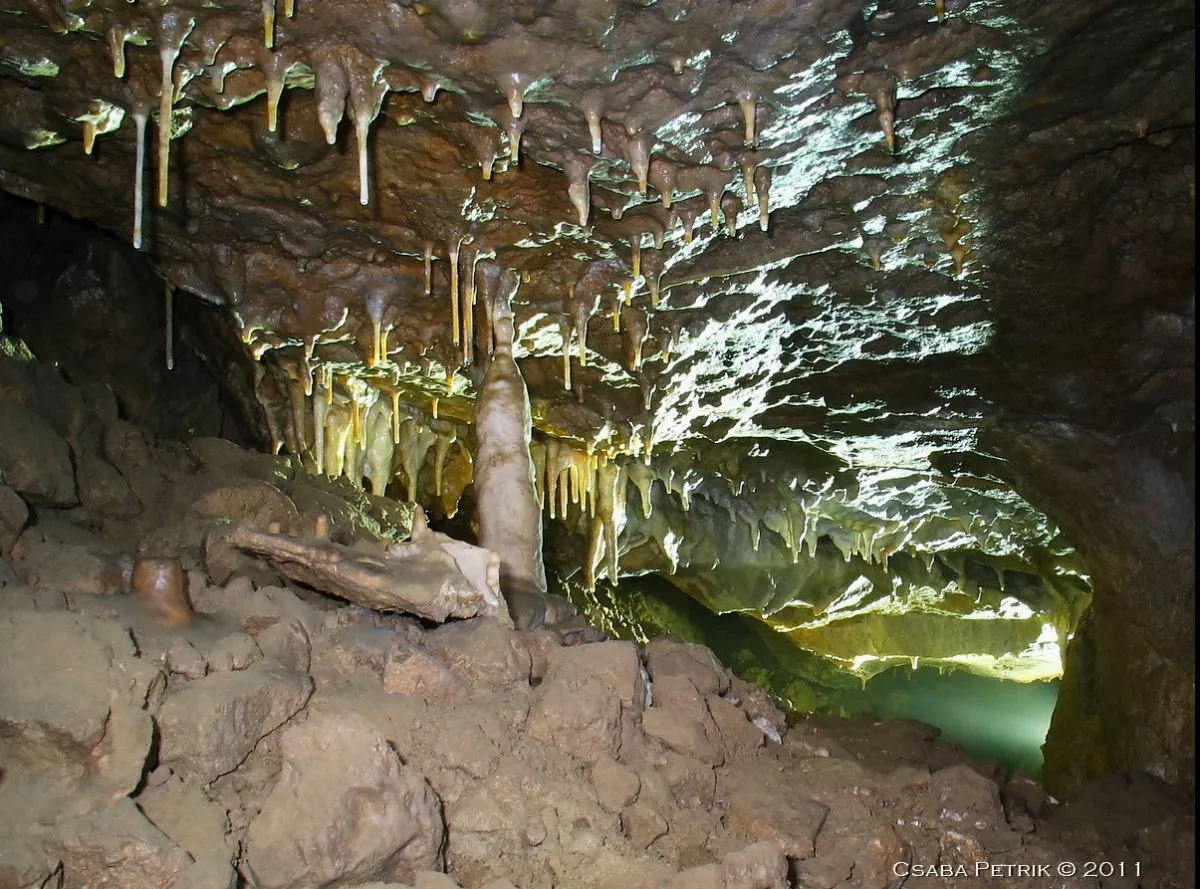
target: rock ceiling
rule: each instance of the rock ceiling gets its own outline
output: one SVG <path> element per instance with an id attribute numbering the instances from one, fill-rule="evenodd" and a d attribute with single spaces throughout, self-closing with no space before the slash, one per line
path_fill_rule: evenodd
<path id="1" fill-rule="evenodd" d="M 453 509 L 470 476 L 470 400 L 490 346 L 490 299 L 502 267 L 522 272 L 514 307 L 538 435 L 535 451 L 549 513 L 592 543 L 578 558 L 588 579 L 609 572 L 619 548 L 624 571 L 674 571 L 681 585 L 718 608 L 756 609 L 797 634 L 843 619 L 915 608 L 956 615 L 1050 614 L 1063 631 L 1084 600 L 1083 570 L 1051 523 L 1012 492 L 977 446 L 979 428 L 1002 409 L 1027 417 L 1102 410 L 1111 389 L 1151 377 L 1175 310 L 1162 296 L 1188 277 L 1194 208 L 1193 144 L 1194 92 L 1186 67 L 1193 7 L 946 0 L 865 3 L 854 0 L 586 0 L 576 3 L 463 0 L 225 0 L 8 0 L 0 15 L 0 187 L 97 222 L 155 256 L 169 284 L 229 308 L 258 367 L 258 392 L 276 441 L 316 471 L 342 472 L 383 490 L 396 470 L 403 490 Z M 1136 308 L 1078 280 L 1084 259 L 1103 277 L 1171 281 Z M 1100 215 L 1108 228 L 1076 215 L 1090 187 L 1111 180 Z M 1037 640 L 1041 620 L 1026 639 L 997 643 L 996 658 Z M 1107 249 L 1112 242 L 1158 245 L 1131 258 Z M 1088 304 L 1098 320 L 1093 336 L 1078 310 Z M 1159 392 L 1146 410 L 1175 403 Z"/>

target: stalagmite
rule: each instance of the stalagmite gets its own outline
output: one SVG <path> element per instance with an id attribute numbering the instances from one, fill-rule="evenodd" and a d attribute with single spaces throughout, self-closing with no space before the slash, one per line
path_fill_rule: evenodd
<path id="1" fill-rule="evenodd" d="M 542 554 L 541 512 L 538 507 L 530 445 L 532 430 L 531 409 L 526 385 L 513 356 L 514 329 L 510 302 L 521 281 L 516 273 L 505 269 L 493 309 L 496 353 L 480 386 L 475 408 L 476 457 L 475 486 L 478 513 L 480 545 L 501 555 L 501 585 L 516 618 L 515 598 L 544 595 L 547 587 Z"/>
<path id="2" fill-rule="evenodd" d="M 172 371 L 175 365 L 174 346 L 174 286 L 167 280 L 164 284 L 165 337 L 165 361 L 167 370 Z"/>
<path id="3" fill-rule="evenodd" d="M 393 390 L 390 396 L 391 402 L 391 427 L 393 444 L 399 444 L 400 440 L 400 407 L 399 402 L 401 393 L 397 390 Z"/>
<path id="4" fill-rule="evenodd" d="M 147 105 L 135 101 L 129 112 L 135 123 L 135 135 L 136 143 L 133 224 L 132 246 L 136 249 L 141 249 L 143 241 L 144 193 L 144 179 L 146 128 L 149 112 Z"/>
<path id="5" fill-rule="evenodd" d="M 178 10 L 166 9 L 162 13 L 158 23 L 158 42 L 161 71 L 160 99 L 158 125 L 158 184 L 157 197 L 159 206 L 164 207 L 168 204 L 169 154 L 172 110 L 174 102 L 174 66 L 183 43 L 195 25 L 195 18 L 185 15 Z"/>
<path id="6" fill-rule="evenodd" d="M 771 178 L 770 168 L 763 166 L 757 169 L 754 174 L 754 185 L 758 204 L 760 229 L 765 232 L 769 226 L 769 193 Z"/>
<path id="7" fill-rule="evenodd" d="M 336 478 L 344 474 L 346 463 L 347 447 L 350 430 L 350 413 L 348 405 L 340 401 L 335 401 L 328 406 L 325 417 L 324 475 Z"/>

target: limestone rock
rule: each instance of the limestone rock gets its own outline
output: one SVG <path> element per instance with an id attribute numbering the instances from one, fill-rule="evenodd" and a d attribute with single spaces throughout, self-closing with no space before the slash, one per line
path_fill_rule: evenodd
<path id="1" fill-rule="evenodd" d="M 825 820 L 829 808 L 819 802 L 790 795 L 779 795 L 773 787 L 756 783 L 745 783 L 729 788 L 726 798 L 727 823 L 742 830 L 746 833 L 778 844 L 790 859 L 805 859 L 813 856 L 815 839 Z"/>
<path id="2" fill-rule="evenodd" d="M 618 812 L 635 801 L 640 789 L 640 780 L 633 770 L 606 756 L 598 759 L 592 768 L 591 775 L 593 787 L 602 806 L 610 812 Z"/>
<path id="3" fill-rule="evenodd" d="M 133 561 L 130 556 L 123 556 L 104 546 L 92 544 L 78 545 L 49 540 L 32 528 L 14 546 L 14 560 L 17 568 L 29 585 L 56 589 L 68 594 L 105 596 L 126 590 Z"/>
<path id="4" fill-rule="evenodd" d="M 80 501 L 84 507 L 99 515 L 121 518 L 134 518 L 143 511 L 143 505 L 138 499 L 121 473 L 110 463 L 94 451 L 83 450 L 76 455 L 76 470 Z"/>
<path id="5" fill-rule="evenodd" d="M 668 824 L 662 816 L 645 804 L 636 803 L 621 812 L 621 826 L 626 838 L 637 848 L 646 849 L 656 840 L 668 832 Z"/>
<path id="6" fill-rule="evenodd" d="M 657 637 L 648 643 L 645 650 L 647 668 L 654 684 L 669 676 L 686 676 L 702 695 L 720 695 L 728 690 L 730 679 L 709 648 L 701 645 L 683 642 L 671 637 Z"/>
<path id="7" fill-rule="evenodd" d="M 21 533 L 29 519 L 29 510 L 25 503 L 15 490 L 6 485 L 0 484 L 0 556 L 7 554 Z"/>
<path id="8" fill-rule="evenodd" d="M 602 756 L 615 756 L 620 750 L 622 739 L 622 715 L 634 716 L 641 711 L 645 690 L 637 650 L 633 643 L 610 641 L 562 649 L 554 659 L 548 675 L 539 688 L 539 698 L 531 713 L 529 729 L 532 737 L 548 742 L 586 762 L 595 762 Z"/>
<path id="9" fill-rule="evenodd" d="M 132 791 L 138 783 L 151 743 L 152 723 L 143 706 L 159 672 L 138 659 L 128 632 L 112 623 L 66 613 L 22 611 L 0 615 L 0 676 L 23 676 L 22 681 L 0 683 L 0 725 L 6 759 L 30 762 L 45 770 L 79 770 L 78 781 L 88 775 L 85 785 L 119 796 Z"/>
<path id="10" fill-rule="evenodd" d="M 200 788 L 185 784 L 175 775 L 160 784 L 143 790 L 136 799 L 137 806 L 151 823 L 197 860 L 222 860 L 229 864 L 237 845 L 231 847 L 226 840 L 227 819 L 225 809 L 210 800 Z"/>
<path id="11" fill-rule="evenodd" d="M 374 879 L 409 880 L 416 871 L 435 869 L 439 863 L 444 830 L 438 798 L 418 774 L 402 765 L 394 749 L 364 718 L 354 715 L 321 714 L 287 729 L 280 738 L 284 770 L 247 834 L 246 870 L 260 889 L 315 889 L 337 881 L 343 884 Z"/>
<path id="12" fill-rule="evenodd" d="M 115 799 L 109 808 L 65 820 L 57 826 L 56 833 L 61 846 L 66 886 L 74 887 L 88 886 L 92 889 L 158 889 L 172 885 L 191 865 L 190 857 L 144 817 L 130 798 Z"/>
<path id="13" fill-rule="evenodd" d="M 777 843 L 764 841 L 723 856 L 721 869 L 726 889 L 788 889 L 788 863 L 782 848 Z"/>
<path id="14" fill-rule="evenodd" d="M 427 703 L 451 704 L 465 699 L 469 694 L 469 688 L 463 680 L 443 663 L 428 652 L 397 646 L 389 654 L 383 672 L 383 684 L 386 691 L 393 694 L 413 695 L 421 698 Z"/>
<path id="15" fill-rule="evenodd" d="M 0 478 L 32 504 L 47 506 L 72 506 L 79 502 L 69 445 L 51 426 L 29 407 L 15 400 L 0 397 L 0 429 L 5 430 L 0 437 Z"/>
<path id="16" fill-rule="evenodd" d="M 765 742 L 763 731 L 749 721 L 744 712 L 721 697 L 710 694 L 706 702 L 708 710 L 719 732 L 724 749 L 731 755 L 736 755 L 762 747 Z"/>
<path id="17" fill-rule="evenodd" d="M 426 645 L 435 653 L 458 675 L 474 686 L 487 689 L 499 689 L 517 683 L 528 683 L 531 670 L 531 662 L 528 650 L 518 643 L 515 632 L 490 619 L 473 619 L 444 625 L 426 635 Z"/>
<path id="18" fill-rule="evenodd" d="M 250 753 L 261 739 L 299 712 L 311 695 L 312 683 L 308 676 L 296 673 L 276 664 L 261 662 L 241 671 L 213 674 L 189 683 L 164 701 L 157 716 L 160 735 L 159 763 L 169 766 L 185 778 L 205 784 L 235 769 Z"/>

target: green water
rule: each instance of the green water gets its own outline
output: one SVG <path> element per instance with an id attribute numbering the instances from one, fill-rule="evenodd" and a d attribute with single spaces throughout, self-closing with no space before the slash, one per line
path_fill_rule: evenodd
<path id="1" fill-rule="evenodd" d="M 824 657 L 801 649 L 754 617 L 738 614 L 716 615 L 661 578 L 647 576 L 624 581 L 617 589 L 601 585 L 592 593 L 570 585 L 563 590 L 585 611 L 591 622 L 614 637 L 644 642 L 655 635 L 672 634 L 709 647 L 723 664 L 744 679 L 757 683 L 795 713 L 824 712 L 872 716 L 882 719 L 911 718 L 940 728 L 941 740 L 958 744 L 969 757 L 999 761 L 1011 774 L 1020 771 L 1037 778 L 1042 767 L 1042 747 L 1058 691 L 1058 682 L 1024 684 L 982 677 L 959 671 L 942 673 L 935 667 L 898 667 L 879 674 L 865 684 Z"/>

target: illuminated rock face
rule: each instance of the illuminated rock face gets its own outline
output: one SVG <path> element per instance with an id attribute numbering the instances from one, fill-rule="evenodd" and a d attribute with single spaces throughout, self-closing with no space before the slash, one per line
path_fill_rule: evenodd
<path id="1" fill-rule="evenodd" d="M 1193 436 L 1194 124 L 1192 5 L 917 2 L 520 2 L 367 0 L 133 4 L 117 0 L 12 0 L 0 13 L 0 188 L 99 223 L 149 253 L 174 287 L 226 308 L 255 366 L 254 382 L 273 446 L 298 455 L 306 467 L 454 514 L 474 472 L 473 401 L 493 338 L 490 296 L 506 269 L 519 273 L 514 350 L 531 394 L 538 498 L 553 529 L 570 531 L 559 553 L 588 580 L 657 570 L 714 607 L 749 609 L 842 657 L 833 629 L 871 620 L 882 656 L 916 657 L 890 616 L 1036 613 L 1023 636 L 1010 624 L 992 645 L 1036 644 L 1043 622 L 1063 641 L 1095 585 L 1097 620 L 1178 598 L 1179 591 L 1133 589 L 1118 532 L 1079 562 L 1071 548 L 1092 539 L 1072 518 L 1096 505 L 1054 485 L 1029 483 L 1009 458 L 1029 443 L 1009 430 L 1048 417 L 1162 464 L 1168 490 L 1195 488 L 1183 465 Z M 1101 739 L 1104 765 L 1144 767 L 1112 711 Z M 1188 753 L 1153 755 L 1168 778 L 1189 779 Z M 1165 705 L 1141 720 L 1177 739 L 1177 708 Z M 1164 494 L 1136 485 L 1125 497 L 1159 502 Z M 1184 680 L 1170 681 L 1161 696 L 1177 703 Z"/>

